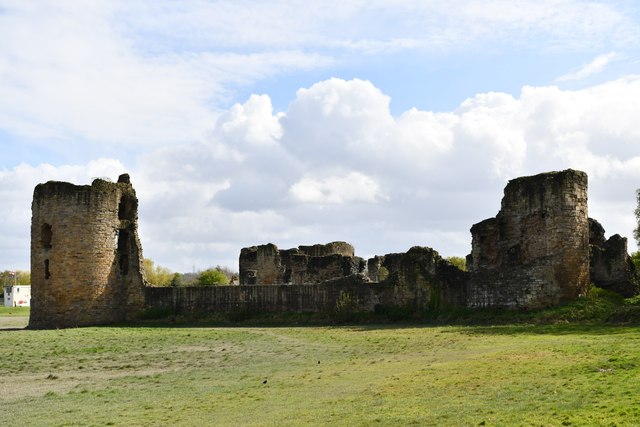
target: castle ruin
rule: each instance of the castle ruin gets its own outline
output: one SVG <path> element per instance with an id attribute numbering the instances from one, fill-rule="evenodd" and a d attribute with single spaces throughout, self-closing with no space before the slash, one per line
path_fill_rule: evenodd
<path id="1" fill-rule="evenodd" d="M 626 251 L 626 239 L 616 235 L 607 240 L 599 223 L 587 217 L 587 174 L 578 171 L 566 170 L 510 180 L 505 189 L 501 208 L 497 215 L 472 226 L 472 250 L 467 259 L 468 271 L 462 271 L 445 260 L 433 249 L 415 246 L 406 252 L 377 256 L 365 262 L 349 243 L 339 242 L 280 250 L 273 243 L 242 249 L 239 257 L 240 285 L 205 287 L 146 287 L 142 269 L 142 252 L 137 233 L 137 200 L 127 174 L 120 176 L 116 184 L 98 178 L 89 186 L 76 186 L 68 183 L 52 182 L 38 185 L 34 192 L 31 235 L 32 306 L 30 328 L 77 326 L 112 323 L 133 318 L 145 308 L 157 308 L 180 312 L 378 311 L 396 307 L 420 312 L 463 307 L 484 307 L 533 309 L 556 305 L 585 295 L 591 282 L 629 297 L 640 291 L 640 278 Z"/>
<path id="2" fill-rule="evenodd" d="M 144 308 L 144 282 L 141 268 L 142 252 L 137 232 L 137 197 L 128 177 L 125 173 L 114 183 L 101 179 L 95 179 L 91 185 L 78 186 L 64 182 L 51 181 L 35 187 L 32 205 L 31 241 L 31 268 L 32 302 L 29 326 L 33 328 L 78 326 L 111 323 L 131 319 Z"/>
<path id="3" fill-rule="evenodd" d="M 568 170 L 562 172 L 548 173 L 511 180 L 505 188 L 500 211 L 495 218 L 488 219 L 472 226 L 472 251 L 467 260 L 468 271 L 472 274 L 467 305 L 471 307 L 525 307 L 529 308 L 546 307 L 568 301 L 585 294 L 589 286 L 589 229 L 587 199 L 588 179 L 584 172 Z"/>
<path id="4" fill-rule="evenodd" d="M 344 242 L 332 242 L 324 245 L 300 246 L 294 249 L 280 250 L 273 244 L 260 245 L 242 249 L 239 260 L 240 285 L 271 284 L 317 284 L 334 278 L 364 273 L 366 265 L 363 259 L 355 256 L 355 250 L 351 244 Z"/>

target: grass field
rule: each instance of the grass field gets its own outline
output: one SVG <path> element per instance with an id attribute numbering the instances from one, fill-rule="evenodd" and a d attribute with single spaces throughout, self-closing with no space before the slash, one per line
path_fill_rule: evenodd
<path id="1" fill-rule="evenodd" d="M 8 307 L 0 306 L 0 330 L 4 328 L 24 328 L 28 324 L 30 309 L 29 307 Z"/>
<path id="2" fill-rule="evenodd" d="M 40 331 L 20 330 L 0 330 L 0 403 L 0 425 L 400 425 L 529 425 L 533 426 L 640 425 L 640 327 L 627 325 L 558 322 L 554 324 L 517 324 L 494 326 L 440 326 L 391 324 L 354 326 L 259 327 L 139 325 Z"/>

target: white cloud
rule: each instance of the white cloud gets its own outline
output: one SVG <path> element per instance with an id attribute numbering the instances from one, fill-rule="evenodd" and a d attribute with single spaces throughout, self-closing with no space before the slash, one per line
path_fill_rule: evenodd
<path id="1" fill-rule="evenodd" d="M 344 1 L 336 0 L 302 3 L 298 0 L 284 0 L 265 2 L 253 1 L 244 2 L 230 1 L 204 2 L 193 0 L 178 4 L 159 1 L 134 5 L 130 13 L 122 13 L 120 19 L 140 29 L 140 33 L 179 43 L 191 46 L 196 50 L 212 44 L 235 48 L 320 49 L 338 49 L 367 54 L 418 49 L 434 51 L 482 46 L 492 43 L 520 46 L 534 41 L 536 48 L 551 49 L 583 48 L 606 44 L 626 45 L 638 41 L 638 28 L 621 7 L 611 4 L 580 0 L 554 0 L 543 2 L 532 0 L 509 2 L 501 0 L 456 0 L 444 2 L 430 2 L 410 0 Z"/>
<path id="2" fill-rule="evenodd" d="M 113 159 L 97 159 L 85 165 L 68 165 L 57 167 L 47 164 L 33 166 L 26 164 L 21 164 L 9 170 L 0 170 L 0 214 L 3 219 L 0 223 L 0 270 L 9 269 L 29 269 L 29 258 L 31 206 L 33 191 L 37 184 L 52 180 L 73 182 L 80 184 L 89 184 L 93 179 L 101 177 L 117 178 L 120 174 L 125 172 L 126 168 L 120 161 Z"/>
<path id="3" fill-rule="evenodd" d="M 244 144 L 255 145 L 274 145 L 278 139 L 282 136 L 282 129 L 280 124 L 278 115 L 273 115 L 273 109 L 270 98 L 265 95 L 260 96 L 256 95 L 252 95 L 246 103 L 242 104 L 237 103 L 219 117 L 216 126 L 216 134 L 220 139 L 240 145 Z"/>
<path id="4" fill-rule="evenodd" d="M 393 171 L 399 178 L 409 171 L 404 166 L 420 159 L 413 170 L 426 171 L 453 148 L 453 126 L 459 118 L 452 113 L 436 113 L 412 109 L 395 118 L 389 110 L 390 98 L 368 81 L 354 79 L 349 81 L 333 78 L 316 84 L 307 89 L 300 89 L 281 120 L 283 131 L 281 145 L 295 155 L 307 170 L 324 173 L 328 167 L 339 166 L 348 170 L 360 170 L 364 168 L 376 171 Z"/>
<path id="5" fill-rule="evenodd" d="M 618 56 L 614 51 L 609 53 L 599 55 L 590 62 L 578 70 L 564 75 L 557 78 L 556 81 L 561 82 L 585 80 L 588 77 L 601 73 L 610 62 L 618 58 Z"/>
<path id="6" fill-rule="evenodd" d="M 238 53 L 225 51 L 220 45 L 194 51 L 181 49 L 148 51 L 155 41 L 148 39 L 141 40 L 140 29 L 123 2 L 77 4 L 76 2 L 41 2 L 36 6 L 21 2 L 7 2 L 0 18 L 0 128 L 31 138 L 81 140 L 110 145 L 152 144 L 190 141 L 203 137 L 217 117 L 217 105 L 225 103 L 235 87 L 289 71 L 321 68 L 331 63 L 331 59 L 317 53 L 278 49 L 261 52 Z M 133 19 L 130 27 L 124 26 L 120 20 L 123 15 Z"/>
<path id="7" fill-rule="evenodd" d="M 500 0 L 436 2 L 402 1 L 332 1 L 305 3 L 293 0 L 239 2 L 235 1 L 133 2 L 123 1 L 80 3 L 62 0 L 33 3 L 15 0 L 4 0 L 0 17 L 0 129 L 10 134 L 42 141 L 62 141 L 74 151 L 97 146 L 111 157 L 134 146 L 170 145 L 201 140 L 242 88 L 290 73 L 312 70 L 341 69 L 363 60 L 362 55 L 415 51 L 416 55 L 476 50 L 480 46 L 490 52 L 515 47 L 534 50 L 592 50 L 604 45 L 609 49 L 633 48 L 640 41 L 638 26 L 620 5 L 574 0 L 504 2 Z M 347 150 L 361 150 L 389 122 L 388 97 L 370 88 L 349 96 L 365 96 L 346 105 L 355 106 L 372 102 L 378 111 L 355 110 L 365 122 L 373 114 L 380 119 L 346 141 Z M 325 120 L 356 120 L 348 111 L 333 110 L 327 101 Z M 579 74 L 596 72 L 614 58 L 604 55 Z M 300 95 L 287 115 L 295 118 L 297 108 L 304 108 L 305 96 Z M 438 137 L 431 148 L 442 151 L 451 145 Z M 341 96 L 337 82 L 322 96 Z M 410 146 L 413 134 L 408 123 L 402 139 Z M 341 137 L 319 128 L 329 144 Z M 274 124 L 269 135 L 263 142 L 279 134 Z M 394 150 L 398 155 L 412 151 L 410 147 Z M 308 88 L 317 97 L 322 88 Z M 288 132 L 296 133 L 293 119 Z M 450 120 L 437 114 L 433 120 Z M 409 121 L 411 112 L 403 120 Z"/>
<path id="8" fill-rule="evenodd" d="M 331 203 L 340 204 L 354 202 L 374 202 L 379 199 L 384 197 L 381 193 L 380 185 L 373 179 L 359 172 L 351 172 L 345 175 L 335 175 L 320 179 L 305 176 L 291 187 L 290 192 L 294 198 L 301 202 L 320 203 L 318 204 Z"/>
<path id="9" fill-rule="evenodd" d="M 352 242 L 359 253 L 369 255 L 405 250 L 414 244 L 432 246 L 444 255 L 463 255 L 469 251 L 469 226 L 497 213 L 504 185 L 509 178 L 569 167 L 586 171 L 590 177 L 591 215 L 600 220 L 610 234 L 631 235 L 636 188 L 640 186 L 640 105 L 640 76 L 627 77 L 578 90 L 562 90 L 557 87 L 524 87 L 518 96 L 501 93 L 481 93 L 465 101 L 454 111 L 439 113 L 412 109 L 396 117 L 389 112 L 389 97 L 368 81 L 330 79 L 300 90 L 287 111 L 275 114 L 268 96 L 253 96 L 223 112 L 207 140 L 157 149 L 145 154 L 129 172 L 140 199 L 140 229 L 145 254 L 160 264 L 180 271 L 220 264 L 236 267 L 240 247 L 272 241 L 282 247 L 340 239 Z M 0 233 L 28 254 L 29 199 L 34 183 L 58 178 L 87 184 L 92 176 L 117 176 L 125 167 L 116 160 L 102 160 L 83 166 L 63 167 L 23 165 L 0 173 L 0 196 L 9 201 L 0 208 L 4 218 L 18 218 L 0 225 Z"/>

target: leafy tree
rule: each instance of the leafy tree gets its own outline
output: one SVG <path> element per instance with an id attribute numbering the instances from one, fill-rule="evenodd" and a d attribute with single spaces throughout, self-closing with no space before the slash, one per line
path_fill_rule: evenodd
<path id="1" fill-rule="evenodd" d="M 200 273 L 190 272 L 189 273 L 185 273 L 181 274 L 180 279 L 180 286 L 196 286 L 197 284 L 197 278 Z"/>
<path id="2" fill-rule="evenodd" d="M 381 282 L 387 279 L 389 275 L 389 272 L 387 268 L 383 266 L 380 266 L 378 270 L 378 281 Z"/>
<path id="3" fill-rule="evenodd" d="M 630 257 L 636 268 L 636 269 L 640 270 L 640 251 L 636 251 L 636 252 L 631 253 Z"/>
<path id="4" fill-rule="evenodd" d="M 229 279 L 225 273 L 219 266 L 215 268 L 207 269 L 199 274 L 196 281 L 197 285 L 202 286 L 208 286 L 225 285 L 229 283 Z"/>
<path id="5" fill-rule="evenodd" d="M 456 256 L 451 256 L 446 259 L 449 263 L 458 268 L 461 270 L 466 271 L 466 259 L 462 257 Z"/>
<path id="6" fill-rule="evenodd" d="M 169 269 L 155 264 L 153 260 L 144 257 L 143 262 L 144 275 L 148 283 L 154 286 L 170 286 L 174 275 Z"/>
<path id="7" fill-rule="evenodd" d="M 14 272 L 8 271 L 10 270 L 6 270 L 0 273 L 0 285 L 5 286 L 10 286 L 17 285 L 26 286 L 30 285 L 30 272 L 26 271 L 18 270 Z"/>
<path id="8" fill-rule="evenodd" d="M 30 284 L 30 271 L 18 271 L 16 272 L 17 276 L 17 284 L 23 286 L 29 286 Z"/>
<path id="9" fill-rule="evenodd" d="M 174 273 L 171 279 L 170 284 L 171 287 L 180 287 L 182 284 L 182 275 L 179 273 Z"/>

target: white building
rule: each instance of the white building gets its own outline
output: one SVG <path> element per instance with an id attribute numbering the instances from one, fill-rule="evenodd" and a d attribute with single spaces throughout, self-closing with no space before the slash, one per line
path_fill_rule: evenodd
<path id="1" fill-rule="evenodd" d="M 17 286 L 4 286 L 4 306 L 9 307 L 25 307 L 30 306 L 31 292 L 31 286 L 15 285 Z"/>

